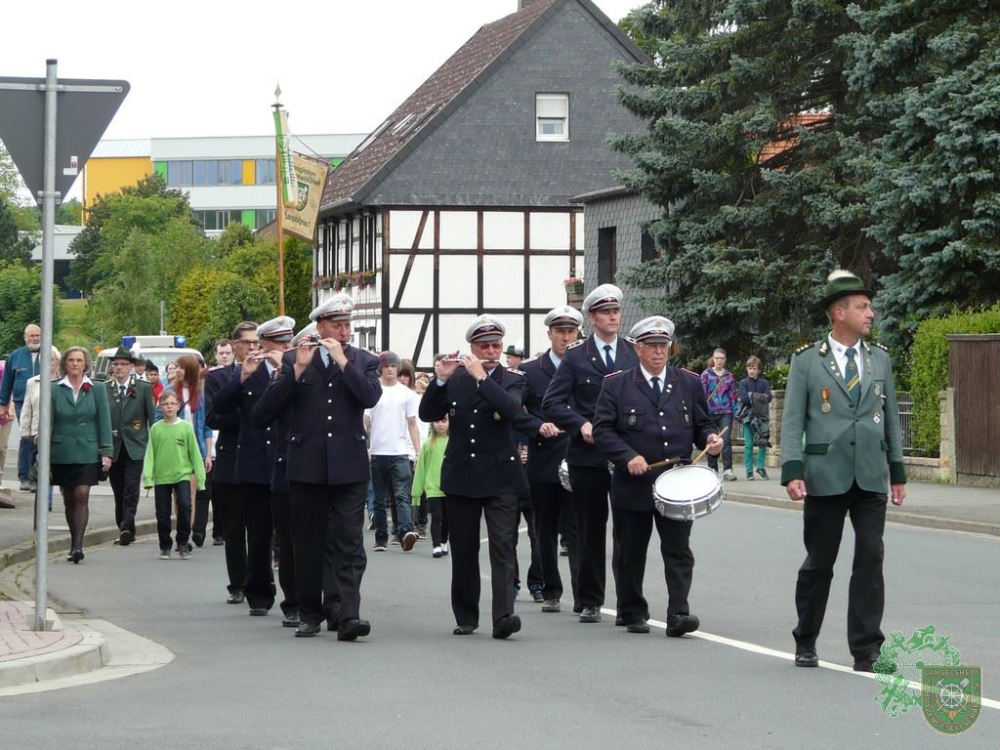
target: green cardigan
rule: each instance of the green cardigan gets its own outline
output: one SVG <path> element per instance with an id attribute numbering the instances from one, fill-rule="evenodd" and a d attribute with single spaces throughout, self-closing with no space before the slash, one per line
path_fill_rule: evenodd
<path id="1" fill-rule="evenodd" d="M 78 400 L 74 401 L 72 387 L 53 382 L 51 417 L 52 430 L 51 441 L 51 464 L 96 464 L 102 456 L 111 458 L 113 444 L 107 393 L 103 386 L 85 379 L 80 391 Z"/>

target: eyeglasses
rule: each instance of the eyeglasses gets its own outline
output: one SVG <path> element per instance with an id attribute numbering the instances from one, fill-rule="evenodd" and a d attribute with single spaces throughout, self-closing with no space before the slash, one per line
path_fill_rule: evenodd
<path id="1" fill-rule="evenodd" d="M 241 344 L 246 345 L 252 348 L 256 348 L 260 346 L 260 340 L 258 339 L 251 340 L 247 339 L 238 339 L 237 342 Z"/>

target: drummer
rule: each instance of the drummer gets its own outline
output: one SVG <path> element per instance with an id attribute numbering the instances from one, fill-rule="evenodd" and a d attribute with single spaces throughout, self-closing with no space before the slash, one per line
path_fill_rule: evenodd
<path id="1" fill-rule="evenodd" d="M 649 607 L 643 593 L 646 554 L 654 522 L 660 538 L 668 591 L 667 637 L 680 637 L 699 628 L 699 619 L 690 612 L 688 602 L 694 559 L 689 543 L 692 522 L 668 519 L 655 511 L 653 491 L 654 480 L 670 467 L 649 468 L 651 464 L 668 459 L 678 459 L 678 463 L 691 463 L 692 443 L 718 456 L 724 445 L 708 415 L 705 397 L 696 373 L 667 365 L 675 327 L 666 317 L 652 316 L 639 321 L 631 331 L 640 365 L 605 377 L 598 401 L 593 428 L 594 441 L 614 464 L 611 497 L 613 520 L 620 542 L 619 597 L 621 615 L 629 633 L 648 633 L 650 629 L 645 617 Z"/>

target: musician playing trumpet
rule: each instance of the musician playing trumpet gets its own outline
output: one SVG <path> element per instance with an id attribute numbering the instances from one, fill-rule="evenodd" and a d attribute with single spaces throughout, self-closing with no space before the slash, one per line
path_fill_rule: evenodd
<path id="1" fill-rule="evenodd" d="M 667 467 L 650 469 L 650 465 L 673 457 L 690 464 L 692 444 L 718 456 L 724 445 L 708 415 L 706 400 L 697 374 L 667 364 L 675 325 L 663 316 L 652 316 L 639 321 L 630 332 L 639 362 L 637 366 L 606 376 L 597 403 L 593 429 L 594 441 L 614 465 L 611 493 L 612 518 L 620 546 L 619 569 L 619 611 L 629 633 L 648 633 L 648 604 L 642 593 L 646 554 L 654 522 L 659 535 L 668 593 L 666 636 L 679 637 L 699 629 L 699 619 L 689 611 L 688 595 L 691 587 L 694 559 L 690 546 L 691 521 L 678 521 L 661 516 L 654 507 L 653 482 Z"/>
<path id="2" fill-rule="evenodd" d="M 501 319 L 489 314 L 477 317 L 465 331 L 471 354 L 452 354 L 436 363 L 436 375 L 421 400 L 418 418 L 429 423 L 449 416 L 450 434 L 440 477 L 449 519 L 452 565 L 451 601 L 456 623 L 454 635 L 470 635 L 478 628 L 480 588 L 479 543 L 481 517 L 485 515 L 491 568 L 493 637 L 503 639 L 520 630 L 522 621 L 514 612 L 518 494 L 527 490 L 526 476 L 518 454 L 514 429 L 527 416 L 521 407 L 527 390 L 524 375 L 498 365 L 506 328 Z"/>

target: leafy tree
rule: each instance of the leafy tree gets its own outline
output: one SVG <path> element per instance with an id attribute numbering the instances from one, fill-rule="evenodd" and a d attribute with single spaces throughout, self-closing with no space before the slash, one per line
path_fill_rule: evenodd
<path id="1" fill-rule="evenodd" d="M 253 244 L 255 240 L 252 230 L 244 224 L 240 222 L 230 222 L 216 240 L 217 244 L 216 254 L 220 258 L 226 258 L 235 250 L 242 247 Z"/>
<path id="2" fill-rule="evenodd" d="M 41 322 L 41 313 L 42 293 L 40 269 L 19 264 L 0 263 L 0 354 L 5 354 L 23 345 L 23 332 L 26 325 Z M 60 321 L 58 304 L 54 310 L 53 319 L 55 331 L 59 331 Z"/>
<path id="3" fill-rule="evenodd" d="M 178 282 L 167 319 L 167 327 L 169 331 L 186 335 L 192 344 L 207 354 L 218 337 L 213 335 L 218 328 L 213 324 L 210 300 L 222 283 L 238 278 L 232 273 L 211 267 L 197 267 L 188 271 Z"/>
<path id="4" fill-rule="evenodd" d="M 124 334 L 156 333 L 160 329 L 159 320 L 160 300 L 165 301 L 170 310 L 180 280 L 190 269 L 203 269 L 208 259 L 208 243 L 194 226 L 184 219 L 170 217 L 160 232 L 153 234 L 135 228 L 119 250 L 105 253 L 111 272 L 95 292 L 87 313 L 91 329 L 99 325 L 106 341 Z"/>
<path id="5" fill-rule="evenodd" d="M 6 199 L 0 196 L 0 262 L 15 262 L 25 264 L 30 263 L 33 244 L 29 235 L 22 236 L 10 205 Z"/>
<path id="6" fill-rule="evenodd" d="M 89 294 L 112 274 L 114 252 L 121 248 L 134 230 L 155 234 L 162 232 L 172 218 L 187 225 L 194 234 L 202 234 L 192 218 L 187 197 L 181 190 L 168 190 L 162 177 L 155 173 L 140 180 L 136 185 L 123 188 L 121 192 L 99 197 L 88 213 L 86 229 L 72 242 L 69 249 L 75 255 L 67 281 L 72 286 Z"/>
<path id="7" fill-rule="evenodd" d="M 624 86 L 618 93 L 623 106 L 649 124 L 644 134 L 612 137 L 612 147 L 630 156 L 634 166 L 619 178 L 663 209 L 662 217 L 649 228 L 661 257 L 621 272 L 620 280 L 644 289 L 638 296 L 646 310 L 671 316 L 692 352 L 707 353 L 720 344 L 736 357 L 759 351 L 767 360 L 787 354 L 793 345 L 816 336 L 826 319 L 816 303 L 827 273 L 835 267 L 850 268 L 868 282 L 881 269 L 877 243 L 863 232 L 867 221 L 861 165 L 852 161 L 858 138 L 851 121 L 853 105 L 843 73 L 845 54 L 836 41 L 857 28 L 841 3 L 818 0 L 733 0 L 729 4 L 656 0 L 632 13 L 624 26 L 651 55 L 656 64 L 623 66 Z"/>
<path id="8" fill-rule="evenodd" d="M 0 141 L 0 198 L 15 202 L 19 191 L 23 186 L 23 182 L 17 169 L 10 155 Z"/>
<path id="9" fill-rule="evenodd" d="M 285 238 L 285 310 L 301 327 L 308 318 L 311 307 L 312 252 L 308 245 L 293 238 Z M 242 246 L 230 253 L 223 264 L 226 269 L 243 278 L 251 279 L 267 291 L 276 310 L 278 301 L 277 248 L 275 240 L 260 240 Z"/>
<path id="10" fill-rule="evenodd" d="M 82 224 L 82 217 L 83 207 L 80 201 L 74 198 L 74 199 L 61 203 L 58 207 L 55 222 L 60 225 L 79 226 Z"/>
<path id="11" fill-rule="evenodd" d="M 212 340 L 228 336 L 239 322 L 247 320 L 262 322 L 275 316 L 275 306 L 265 290 L 250 280 L 235 275 L 223 280 L 209 298 L 209 306 L 211 325 L 206 335 L 207 339 Z"/>
<path id="12" fill-rule="evenodd" d="M 987 305 L 1000 298 L 1000 117 L 1000 20 L 997 3 L 969 3 L 958 0 L 893 0 L 850 9 L 861 30 L 843 40 L 851 55 L 847 73 L 853 94 L 862 102 L 857 121 L 874 136 L 858 160 L 868 162 L 871 177 L 867 185 L 872 221 L 867 234 L 883 246 L 892 268 L 876 301 L 885 316 L 883 330 L 897 344 L 908 345 L 920 321 L 970 306 Z"/>

